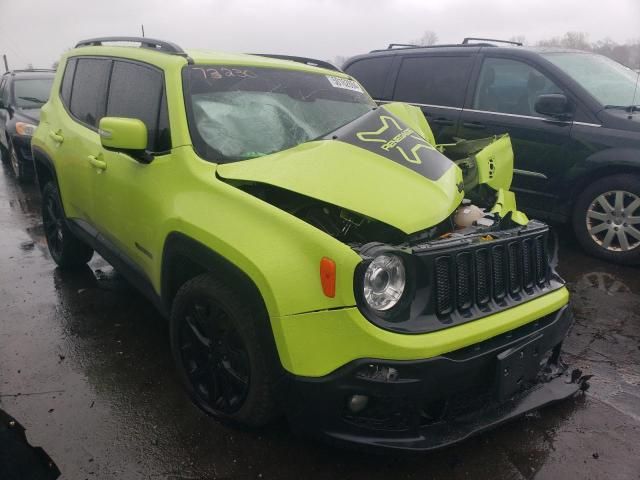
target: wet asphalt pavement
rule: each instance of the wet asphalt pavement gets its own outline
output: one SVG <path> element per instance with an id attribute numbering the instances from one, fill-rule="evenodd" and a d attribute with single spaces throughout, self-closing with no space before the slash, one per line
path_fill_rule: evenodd
<path id="1" fill-rule="evenodd" d="M 42 231 L 37 188 L 18 185 L 4 165 L 0 172 L 0 407 L 25 426 L 30 443 L 44 448 L 68 479 L 214 479 L 292 478 L 441 479 L 640 479 L 640 269 L 606 264 L 582 255 L 569 234 L 562 231 L 561 269 L 573 294 L 576 323 L 565 345 L 565 360 L 593 376 L 588 394 L 543 410 L 447 450 L 417 455 L 376 456 L 342 450 L 293 436 L 283 422 L 256 433 L 225 427 L 194 407 L 183 392 L 171 361 L 167 327 L 152 306 L 96 255 L 86 270 L 72 274 L 58 271 L 48 254 Z"/>

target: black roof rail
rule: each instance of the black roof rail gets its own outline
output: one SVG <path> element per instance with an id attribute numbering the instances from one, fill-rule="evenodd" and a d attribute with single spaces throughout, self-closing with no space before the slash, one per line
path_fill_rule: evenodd
<path id="1" fill-rule="evenodd" d="M 314 66 L 331 70 L 341 72 L 342 70 L 329 62 L 321 60 L 305 57 L 285 55 L 275 54 L 269 54 L 255 53 L 251 55 L 253 55 L 272 58 L 277 59 L 288 60 L 296 62 L 305 64 L 310 66 Z"/>
<path id="2" fill-rule="evenodd" d="M 405 48 L 421 48 L 422 46 L 414 44 L 393 43 L 392 43 L 388 45 L 387 50 L 393 49 L 398 47 Z"/>
<path id="3" fill-rule="evenodd" d="M 17 69 L 5 71 L 3 75 L 6 74 L 19 73 L 40 72 L 46 72 L 55 73 L 55 69 L 41 68 L 33 68 L 29 69 Z"/>
<path id="4" fill-rule="evenodd" d="M 187 55 L 181 47 L 171 42 L 144 37 L 112 36 L 114 37 L 100 37 L 84 40 L 77 43 L 75 47 L 96 46 L 101 46 L 105 43 L 124 42 L 139 43 L 141 48 L 147 48 L 170 54 L 175 54 L 183 56 Z"/>
<path id="5" fill-rule="evenodd" d="M 421 46 L 421 45 L 404 44 L 400 44 L 392 43 L 387 48 L 383 49 L 379 49 L 371 50 L 369 53 L 385 52 L 391 50 L 401 50 L 424 49 L 442 48 L 455 47 L 474 47 L 487 45 L 488 46 L 494 46 L 490 44 L 437 44 Z"/>
<path id="6" fill-rule="evenodd" d="M 521 42 L 506 40 L 493 39 L 487 38 L 465 37 L 463 40 L 462 44 L 465 45 L 470 45 L 472 40 L 473 41 L 488 42 L 509 44 L 519 46 L 523 46 L 523 43 Z"/>

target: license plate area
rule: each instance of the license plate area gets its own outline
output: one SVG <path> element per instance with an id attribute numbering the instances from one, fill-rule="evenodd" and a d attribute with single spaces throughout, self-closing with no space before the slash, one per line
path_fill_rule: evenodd
<path id="1" fill-rule="evenodd" d="M 504 401 L 520 391 L 525 385 L 534 382 L 540 369 L 540 361 L 542 352 L 540 351 L 541 341 L 544 335 L 540 335 L 525 343 L 500 353 L 497 357 L 497 368 L 496 377 L 497 383 L 496 394 L 499 401 Z"/>

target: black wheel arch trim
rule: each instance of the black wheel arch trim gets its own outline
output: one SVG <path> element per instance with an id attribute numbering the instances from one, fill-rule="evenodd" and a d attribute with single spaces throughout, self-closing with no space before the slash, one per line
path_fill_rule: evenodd
<path id="1" fill-rule="evenodd" d="M 261 329 L 260 336 L 265 342 L 268 357 L 278 377 L 284 374 L 268 312 L 264 299 L 258 287 L 248 274 L 224 256 L 209 247 L 190 237 L 180 232 L 172 231 L 166 236 L 162 256 L 161 279 L 161 297 L 164 309 L 170 312 L 173 299 L 178 290 L 183 283 L 175 269 L 187 259 L 192 265 L 201 270 L 195 274 L 206 273 L 217 274 L 230 281 L 230 287 L 239 289 L 240 296 L 247 296 L 249 300 L 253 300 L 261 314 L 261 320 L 257 327 Z M 194 278 L 192 274 L 187 280 Z"/>

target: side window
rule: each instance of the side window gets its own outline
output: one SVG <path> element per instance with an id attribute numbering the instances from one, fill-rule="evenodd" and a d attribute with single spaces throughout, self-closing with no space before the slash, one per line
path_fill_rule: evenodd
<path id="1" fill-rule="evenodd" d="M 537 116 L 534 107 L 537 97 L 542 94 L 555 93 L 562 93 L 562 90 L 549 79 L 533 67 L 525 63 L 516 60 L 497 58 L 486 58 L 483 63 L 474 97 L 473 108 L 479 110 L 530 116 Z"/>
<path id="2" fill-rule="evenodd" d="M 70 111 L 77 119 L 86 124 L 93 127 L 97 127 L 99 121 L 104 115 L 106 92 L 111 61 L 105 59 L 85 58 L 81 58 L 77 60 L 70 101 Z"/>
<path id="3" fill-rule="evenodd" d="M 67 61 L 61 86 L 60 95 L 65 106 L 69 109 L 70 104 L 72 84 L 76 66 L 77 59 L 72 58 Z"/>
<path id="4" fill-rule="evenodd" d="M 5 98 L 5 86 L 7 82 L 5 77 L 0 80 L 0 99 L 2 102 L 2 103 L 6 105 Z"/>
<path id="5" fill-rule="evenodd" d="M 472 57 L 466 56 L 451 57 L 437 56 L 427 56 L 423 57 L 409 57 L 403 59 L 396 83 L 394 94 L 394 100 L 401 101 L 462 108 L 469 77 L 473 62 Z"/>
<path id="6" fill-rule="evenodd" d="M 113 68 L 107 105 L 107 116 L 133 118 L 139 119 L 146 124 L 148 132 L 148 150 L 155 151 L 165 151 L 170 149 L 170 143 L 168 131 L 168 120 L 164 90 L 164 82 L 162 73 L 157 69 L 133 63 L 121 61 L 116 61 Z"/>
<path id="7" fill-rule="evenodd" d="M 357 79 L 374 99 L 384 99 L 384 89 L 393 59 L 392 55 L 383 57 L 376 57 L 359 60 L 351 64 L 346 70 L 347 73 Z"/>
<path id="8" fill-rule="evenodd" d="M 1 97 L 3 104 L 8 105 L 9 105 L 10 101 L 10 95 L 11 83 L 9 78 L 8 76 L 3 79 L 3 85 L 0 92 Z"/>

